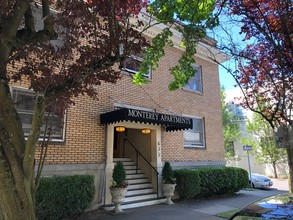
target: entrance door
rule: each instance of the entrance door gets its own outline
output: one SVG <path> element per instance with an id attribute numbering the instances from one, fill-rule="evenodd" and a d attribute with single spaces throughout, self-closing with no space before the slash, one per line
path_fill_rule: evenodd
<path id="1" fill-rule="evenodd" d="M 123 143 L 125 135 L 127 130 L 126 130 L 123 132 L 117 132 L 115 128 L 114 129 L 114 139 L 113 154 L 113 158 L 122 158 L 123 156 Z"/>

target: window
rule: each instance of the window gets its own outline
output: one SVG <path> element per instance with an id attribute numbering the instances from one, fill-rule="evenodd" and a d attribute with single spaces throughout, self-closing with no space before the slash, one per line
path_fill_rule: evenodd
<path id="1" fill-rule="evenodd" d="M 34 109 L 34 103 L 35 93 L 32 91 L 23 89 L 13 88 L 13 98 L 15 105 L 17 111 L 20 117 L 22 122 L 22 126 L 25 137 L 29 137 L 28 136 L 32 128 L 32 121 Z M 44 123 L 41 129 L 43 132 L 43 136 L 44 134 L 46 123 L 47 120 L 48 122 L 48 126 L 51 125 L 51 138 L 54 140 L 63 140 L 64 133 L 63 131 L 64 117 L 59 114 L 54 114 L 47 112 L 46 111 L 45 116 Z M 61 112 L 60 109 L 61 109 L 58 105 L 55 109 L 55 112 Z"/>
<path id="2" fill-rule="evenodd" d="M 184 132 L 184 146 L 187 147 L 197 147 L 204 148 L 205 146 L 204 126 L 204 122 L 203 118 L 193 118 L 193 127 L 192 129 L 186 130 Z"/>
<path id="3" fill-rule="evenodd" d="M 128 57 L 123 61 L 123 65 L 122 70 L 124 70 L 133 74 L 134 74 L 139 71 L 141 64 L 143 59 L 141 57 L 133 55 L 132 55 Z M 150 79 L 151 77 L 151 67 L 149 70 L 149 73 L 145 75 L 143 75 L 145 78 Z"/>
<path id="4" fill-rule="evenodd" d="M 196 71 L 195 75 L 192 77 L 191 77 L 189 81 L 184 87 L 185 90 L 188 90 L 196 92 L 203 93 L 202 78 L 202 72 L 201 67 L 193 65 L 193 67 Z"/>

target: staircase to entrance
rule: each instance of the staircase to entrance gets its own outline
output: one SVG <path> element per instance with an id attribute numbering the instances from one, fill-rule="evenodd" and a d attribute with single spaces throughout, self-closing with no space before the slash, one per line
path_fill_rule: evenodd
<path id="1" fill-rule="evenodd" d="M 154 188 L 149 178 L 143 173 L 141 169 L 138 169 L 136 163 L 130 158 L 113 158 L 113 162 L 116 163 L 120 160 L 123 164 L 125 169 L 126 174 L 126 178 L 129 184 L 129 187 L 127 191 L 126 196 L 122 205 L 122 209 L 126 209 L 145 206 L 158 204 L 163 203 L 167 200 L 163 197 L 158 197 L 157 191 Z"/>

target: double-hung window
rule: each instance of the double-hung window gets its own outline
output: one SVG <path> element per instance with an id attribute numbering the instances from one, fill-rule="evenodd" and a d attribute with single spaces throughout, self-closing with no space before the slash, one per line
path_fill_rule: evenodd
<path id="1" fill-rule="evenodd" d="M 140 56 L 136 55 L 131 55 L 127 57 L 126 57 L 123 62 L 122 70 L 126 71 L 133 74 L 137 73 L 139 71 L 141 64 L 143 60 L 144 59 Z M 148 79 L 151 79 L 151 68 L 149 68 L 149 70 L 148 74 L 144 74 L 143 76 Z"/>
<path id="2" fill-rule="evenodd" d="M 205 148 L 205 143 L 204 124 L 204 119 L 202 118 L 192 118 L 193 122 L 193 128 L 188 130 L 185 130 L 184 133 L 184 147 L 204 148 Z"/>
<path id="3" fill-rule="evenodd" d="M 189 79 L 188 83 L 184 86 L 184 89 L 187 90 L 196 92 L 201 93 L 203 93 L 202 78 L 202 68 L 198 66 L 194 65 L 191 66 L 196 70 L 196 71 L 195 75 Z"/>
<path id="4" fill-rule="evenodd" d="M 21 89 L 17 88 L 12 89 L 13 98 L 15 105 L 15 107 L 21 119 L 23 131 L 26 138 L 29 134 L 32 128 L 32 120 L 34 112 L 34 105 L 35 93 L 30 90 Z M 63 127 L 64 121 L 64 115 L 61 113 L 60 106 L 49 106 L 52 111 L 48 112 L 48 111 L 45 112 L 45 116 L 43 125 L 40 130 L 42 131 L 41 136 L 44 136 L 45 129 L 47 132 L 46 137 L 50 131 L 50 136 L 53 141 L 60 141 L 64 140 L 64 131 Z"/>

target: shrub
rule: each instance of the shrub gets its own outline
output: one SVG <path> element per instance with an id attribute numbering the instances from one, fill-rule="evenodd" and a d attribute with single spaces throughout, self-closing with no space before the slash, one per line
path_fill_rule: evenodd
<path id="1" fill-rule="evenodd" d="M 240 189 L 248 187 L 249 183 L 249 181 L 248 172 L 245 170 L 241 168 L 236 167 L 232 167 L 237 171 L 237 185 L 238 183 L 237 188 L 238 190 L 237 191 L 241 190 Z"/>
<path id="2" fill-rule="evenodd" d="M 199 174 L 201 182 L 200 181 L 201 192 L 199 195 L 200 198 L 234 193 L 247 186 L 248 180 L 248 176 L 246 171 L 240 168 L 230 167 L 207 167 L 205 168 L 199 168 Z"/>
<path id="3" fill-rule="evenodd" d="M 177 180 L 177 184 L 176 189 L 181 199 L 188 199 L 196 197 L 200 192 L 200 183 L 199 172 L 196 170 L 183 169 L 181 170 L 175 170 L 174 173 Z"/>
<path id="4" fill-rule="evenodd" d="M 40 220 L 44 219 L 49 220 L 61 219 L 72 216 L 81 214 L 85 209 L 89 207 L 91 202 L 93 199 L 95 191 L 94 182 L 94 177 L 89 175 L 76 175 L 72 176 L 63 176 L 45 177 L 41 178 L 39 186 L 36 193 L 36 214 L 38 219 Z"/>
<path id="5" fill-rule="evenodd" d="M 110 187 L 125 187 L 127 185 L 126 180 L 126 175 L 123 163 L 120 161 L 118 161 L 115 166 L 113 172 L 112 176 L 113 180 L 112 186 Z"/>
<path id="6" fill-rule="evenodd" d="M 221 168 L 210 167 L 206 167 L 204 168 L 200 168 L 198 169 L 201 182 L 200 181 L 200 185 L 201 191 L 199 197 L 202 198 L 209 197 L 213 195 L 217 195 L 219 191 L 220 192 L 223 180 L 222 175 L 223 177 L 223 169 Z"/>
<path id="7" fill-rule="evenodd" d="M 173 170 L 169 162 L 167 161 L 166 161 L 163 167 L 162 172 L 163 183 L 168 184 L 175 184 L 176 182 L 176 178 L 175 178 Z"/>
<path id="8" fill-rule="evenodd" d="M 184 169 L 175 171 L 175 176 L 177 179 L 177 184 L 176 188 L 181 199 L 198 198 L 205 198 L 213 196 L 217 196 L 227 194 L 231 194 L 239 191 L 239 190 L 248 186 L 248 175 L 247 171 L 241 168 L 231 167 L 202 167 L 204 168 L 192 169 Z"/>

